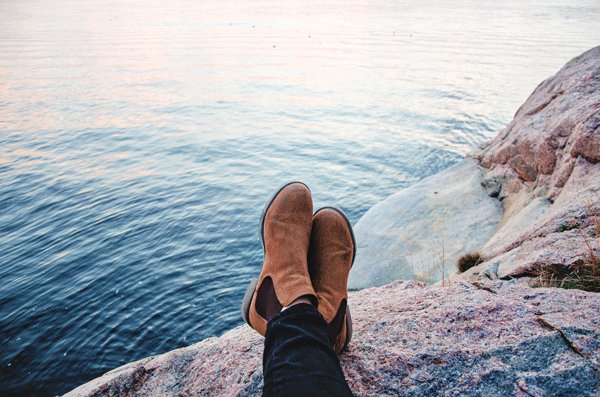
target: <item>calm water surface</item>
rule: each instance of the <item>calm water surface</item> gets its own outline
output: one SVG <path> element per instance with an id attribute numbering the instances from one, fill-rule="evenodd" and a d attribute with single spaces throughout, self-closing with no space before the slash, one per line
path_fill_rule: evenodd
<path id="1" fill-rule="evenodd" d="M 353 224 L 375 203 L 461 159 L 470 147 L 494 136 L 505 125 L 536 85 L 578 54 L 600 43 L 600 6 L 597 1 L 426 1 L 392 0 L 320 1 L 135 1 L 2 0 L 0 8 L 0 396 L 48 396 L 60 394 L 121 364 L 191 344 L 240 325 L 239 306 L 249 279 L 260 272 L 262 253 L 256 230 L 263 205 L 274 189 L 289 179 L 301 179 L 312 188 L 316 207 L 330 203 L 344 208 Z"/>

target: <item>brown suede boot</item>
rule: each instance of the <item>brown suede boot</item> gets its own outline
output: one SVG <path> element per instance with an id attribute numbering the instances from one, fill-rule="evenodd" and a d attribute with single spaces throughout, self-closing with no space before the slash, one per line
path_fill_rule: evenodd
<path id="1" fill-rule="evenodd" d="M 265 335 L 268 321 L 281 311 L 282 307 L 288 306 L 299 297 L 309 298 L 315 306 L 319 303 L 311 283 L 307 265 L 307 255 L 312 224 L 312 197 L 307 186 L 299 182 L 292 182 L 281 187 L 274 195 L 266 206 L 261 217 L 260 236 L 264 252 L 264 260 L 262 270 L 258 280 L 253 280 L 248 289 L 242 305 L 242 316 L 246 322 L 260 334 Z"/>
<path id="2" fill-rule="evenodd" d="M 325 207 L 316 212 L 313 219 L 308 258 L 309 270 L 314 289 L 318 298 L 318 309 L 328 323 L 328 331 L 335 350 L 338 354 L 346 347 L 352 337 L 352 323 L 347 302 L 348 297 L 347 284 L 348 276 L 355 257 L 356 245 L 351 225 L 349 221 L 340 209 Z"/>

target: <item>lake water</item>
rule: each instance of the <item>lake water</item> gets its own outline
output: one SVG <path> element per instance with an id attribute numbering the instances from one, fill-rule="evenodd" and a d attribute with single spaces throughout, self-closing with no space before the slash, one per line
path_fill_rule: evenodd
<path id="1" fill-rule="evenodd" d="M 567 1 L 428 1 L 396 0 L 305 1 L 153 0 L 137 1 L 2 0 L 0 8 L 0 396 L 48 396 L 60 394 L 119 365 L 194 343 L 242 324 L 238 309 L 248 281 L 260 271 L 262 255 L 257 226 L 263 205 L 277 186 L 293 178 L 306 182 L 312 190 L 316 208 L 323 205 L 339 205 L 354 223 L 371 207 L 393 193 L 458 161 L 471 147 L 497 134 L 535 87 L 573 57 L 600 43 L 600 5 L 597 0 Z"/>

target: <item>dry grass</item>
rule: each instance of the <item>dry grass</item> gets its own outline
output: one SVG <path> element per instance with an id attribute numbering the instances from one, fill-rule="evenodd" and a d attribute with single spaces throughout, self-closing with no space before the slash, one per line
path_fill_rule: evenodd
<path id="1" fill-rule="evenodd" d="M 414 242 L 414 239 L 409 239 L 404 236 L 405 241 L 409 249 L 409 261 L 412 271 L 414 280 L 430 285 L 434 284 L 438 282 L 443 286 L 450 286 L 448 270 L 446 266 L 445 249 L 445 238 L 443 233 L 438 232 L 440 240 L 434 241 L 434 238 L 430 236 L 427 237 L 423 235 L 417 237 L 418 242 Z M 422 255 L 416 255 L 421 258 L 414 262 L 412 247 L 416 245 L 421 248 Z"/>
<path id="2" fill-rule="evenodd" d="M 553 267 L 549 267 L 545 268 L 541 271 L 539 276 L 529 284 L 533 287 L 548 287 L 570 289 L 578 289 L 590 292 L 600 292 L 600 261 L 596 258 L 594 259 L 577 262 L 565 269 L 562 265 L 560 269 Z"/>
<path id="3" fill-rule="evenodd" d="M 568 267 L 560 266 L 552 266 L 541 269 L 538 277 L 529 284 L 533 287 L 551 287 L 569 289 L 578 289 L 591 292 L 600 292 L 600 258 L 594 249 L 593 245 L 600 246 L 600 214 L 597 208 L 588 202 L 588 216 L 591 221 L 591 237 L 586 236 L 581 228 L 580 223 L 575 220 L 571 223 L 574 227 L 566 230 L 578 229 L 583 241 L 587 248 L 588 254 L 585 259 L 577 262 Z"/>
<path id="4" fill-rule="evenodd" d="M 457 264 L 458 269 L 461 274 L 471 268 L 476 266 L 483 262 L 483 261 L 479 253 L 467 253 L 460 257 Z"/>

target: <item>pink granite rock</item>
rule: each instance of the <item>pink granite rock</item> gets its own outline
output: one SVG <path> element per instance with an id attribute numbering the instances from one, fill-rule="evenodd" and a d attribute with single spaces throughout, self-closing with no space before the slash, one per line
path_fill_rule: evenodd
<path id="1" fill-rule="evenodd" d="M 462 275 L 454 275 L 453 280 L 491 278 L 510 278 L 532 275 L 544 267 L 553 266 L 569 267 L 578 262 L 589 260 L 592 255 L 600 256 L 600 155 L 600 47 L 596 47 L 570 61 L 554 76 L 541 83 L 517 112 L 510 124 L 478 153 L 474 155 L 487 170 L 483 183 L 489 194 L 502 199 L 504 215 L 495 234 L 480 252 L 485 262 Z"/>
<path id="2" fill-rule="evenodd" d="M 532 289 L 517 281 L 507 282 L 461 283 L 446 287 L 437 286 L 427 287 L 420 283 L 409 281 L 399 281 L 383 287 L 363 290 L 352 294 L 350 300 L 354 321 L 354 339 L 340 359 L 348 382 L 355 396 L 598 396 L 600 388 L 600 295 L 576 290 Z M 98 396 L 260 396 L 262 387 L 262 361 L 263 339 L 245 324 L 218 338 L 211 338 L 186 348 L 138 361 L 112 371 L 99 378 L 68 393 L 67 397 Z"/>

